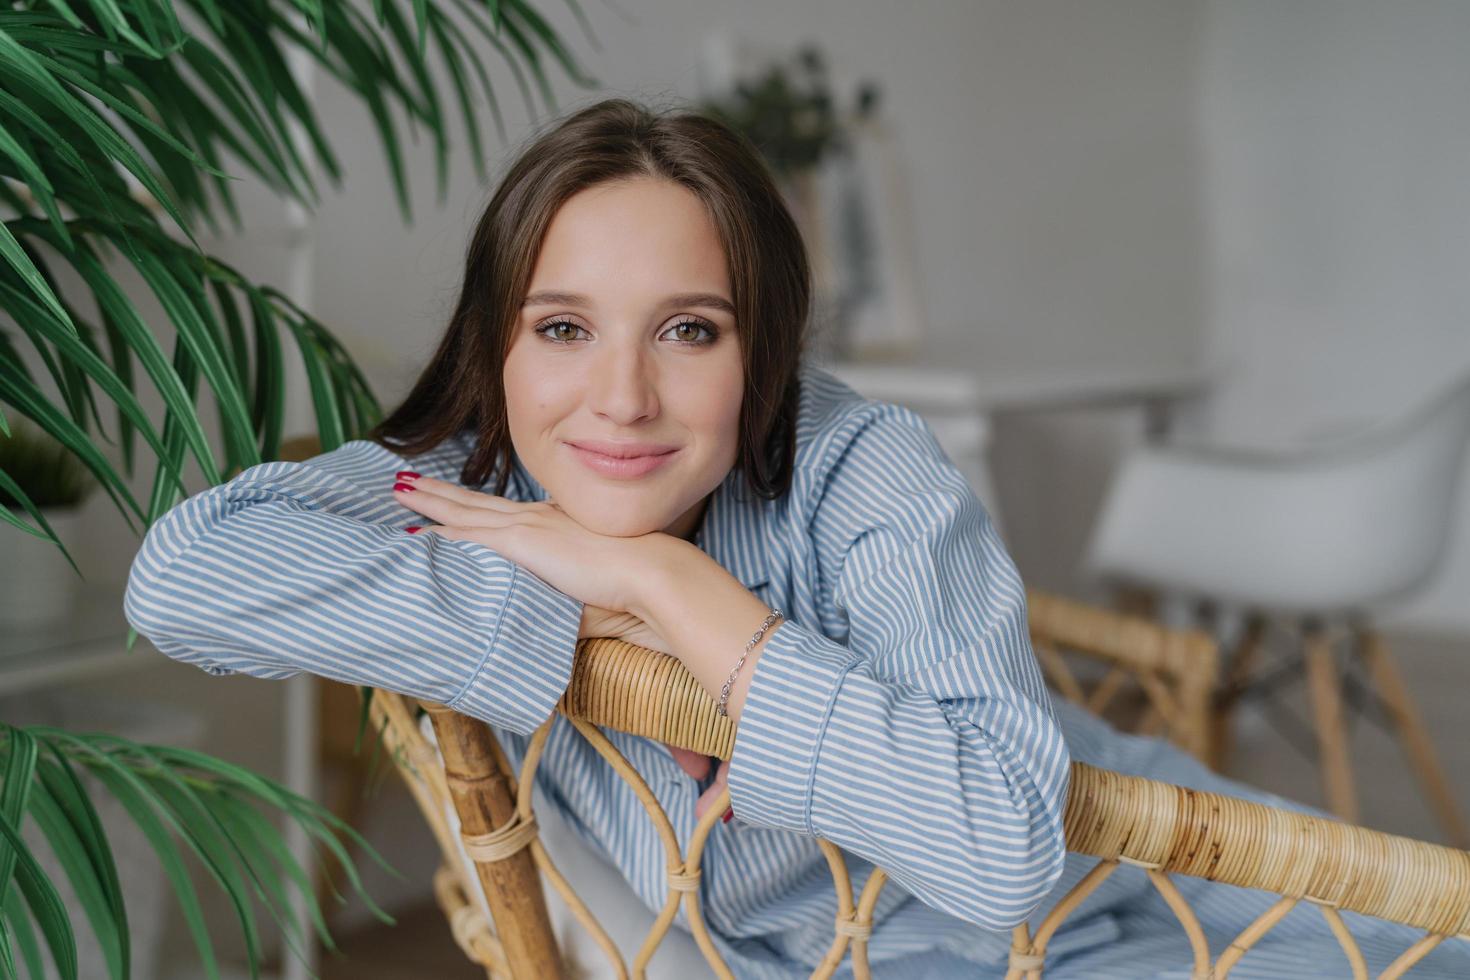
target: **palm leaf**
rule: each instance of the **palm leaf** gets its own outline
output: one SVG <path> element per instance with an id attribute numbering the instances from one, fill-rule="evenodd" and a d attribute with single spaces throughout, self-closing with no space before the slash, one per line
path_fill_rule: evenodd
<path id="1" fill-rule="evenodd" d="M 525 0 L 374 0 L 369 14 L 345 0 L 49 0 L 0 12 L 0 199 L 12 214 L 0 222 L 0 310 L 16 327 L 0 327 L 0 404 L 32 420 L 88 467 L 129 526 L 147 528 L 187 492 L 182 471 L 191 457 L 207 482 L 279 453 L 285 409 L 285 331 L 304 367 L 322 446 L 327 450 L 375 425 L 383 411 L 363 373 L 329 328 L 282 293 L 203 253 L 197 230 L 243 225 L 224 160 L 247 170 L 283 197 L 314 206 L 320 177 L 339 184 L 342 170 L 310 99 L 290 67 L 292 52 L 303 52 L 368 108 L 404 220 L 412 218 L 402 134 L 431 136 L 437 194 L 442 202 L 448 179 L 449 115 L 463 123 L 479 178 L 486 177 L 476 94 L 483 94 L 502 142 L 508 137 L 484 54 L 506 63 L 533 118 L 537 115 L 527 72 L 548 108 L 555 108 L 546 65 L 554 61 L 579 86 L 591 83 L 554 31 Z M 187 855 L 231 903 L 255 972 L 264 910 L 295 950 L 305 940 L 289 912 L 292 893 L 302 896 L 316 936 L 331 945 L 307 867 L 286 848 L 268 815 L 280 814 L 300 827 L 315 849 L 330 854 L 375 916 L 392 921 L 367 895 L 346 842 L 388 867 L 360 835 L 317 803 L 255 774 L 200 753 L 44 728 L 0 728 L 0 972 L 42 974 L 43 949 L 66 979 L 77 975 L 75 939 L 69 914 L 19 831 L 28 814 L 55 856 L 103 950 L 110 978 L 127 977 L 130 949 L 123 886 L 87 786 L 110 793 L 147 839 L 171 884 L 207 978 L 220 974 Z M 0 484 L 21 506 L 0 511 L 2 522 L 65 547 L 18 481 L 0 470 Z M 163 316 L 145 316 L 113 265 L 118 258 L 140 277 Z M 141 443 L 152 455 L 152 485 L 145 508 L 129 490 Z M 223 455 L 218 457 L 201 421 L 203 391 L 218 416 Z M 162 403 L 162 426 L 144 411 L 143 385 Z M 21 357 L 13 332 L 22 335 L 41 368 L 33 372 Z M 122 472 L 102 449 L 104 441 L 122 451 Z M 11 435 L 0 411 L 0 438 Z"/>
<path id="2" fill-rule="evenodd" d="M 334 829 L 358 844 L 366 856 L 396 874 L 370 846 L 320 805 L 250 771 L 191 750 L 145 745 L 108 735 L 77 735 L 51 728 L 37 727 L 24 731 L 52 753 L 41 765 L 45 801 L 32 794 L 33 811 L 43 812 L 51 827 L 47 836 L 84 903 L 95 928 L 127 929 L 121 894 L 100 824 L 71 766 L 84 766 L 120 804 L 142 831 L 165 867 L 209 976 L 218 976 L 213 946 L 204 925 L 199 898 L 190 881 L 184 851 L 195 855 L 233 906 L 244 933 L 253 972 L 258 961 L 259 937 L 256 902 L 276 921 L 294 950 L 302 939 L 287 913 L 292 889 L 303 899 L 316 934 L 331 946 L 309 874 L 291 854 L 260 808 L 279 812 L 331 849 L 347 872 L 355 891 L 382 920 L 393 921 L 367 896 L 351 856 L 338 844 Z M 115 935 L 109 941 L 125 941 L 125 936 Z"/>
<path id="3" fill-rule="evenodd" d="M 41 951 L 23 899 L 17 890 L 6 894 L 3 905 L 3 912 L 6 929 L 20 950 L 29 977 L 41 977 L 45 975 Z M 16 976 L 14 958 L 8 947 L 5 951 L 7 968 L 11 971 L 10 976 Z"/>
<path id="4" fill-rule="evenodd" d="M 213 944 L 204 921 L 198 896 L 181 853 L 168 827 L 143 792 L 139 790 L 124 768 L 83 759 L 95 776 L 121 804 L 149 842 L 173 888 L 186 924 L 199 952 L 205 976 L 211 980 L 219 980 L 220 975 Z"/>
<path id="5" fill-rule="evenodd" d="M 60 302 L 11 231 L 4 223 L 0 223 L 0 254 L 21 276 L 28 286 L 51 308 L 52 312 L 64 322 L 70 324 L 70 320 Z"/>
<path id="6" fill-rule="evenodd" d="M 124 965 L 129 962 L 131 945 L 126 910 L 116 865 L 100 819 L 82 782 L 72 764 L 52 740 L 46 743 L 47 756 L 38 768 L 38 774 L 46 789 L 58 803 L 86 852 L 89 862 L 104 892 Z"/>
<path id="7" fill-rule="evenodd" d="M 15 875 L 22 894 L 40 928 L 62 980 L 77 980 L 77 956 L 75 938 L 67 911 L 55 887 L 33 856 L 20 834 L 18 823 L 13 823 L 8 815 L 0 814 L 0 840 L 15 856 Z"/>
<path id="8" fill-rule="evenodd" d="M 98 940 L 110 977 L 117 980 L 128 977 L 127 958 L 120 937 L 126 934 L 126 924 L 114 920 L 115 910 L 109 899 L 104 882 L 99 876 L 86 847 L 61 805 L 53 798 L 43 782 L 38 781 L 30 799 L 30 811 L 58 859 Z"/>
<path id="9" fill-rule="evenodd" d="M 17 828 L 25 810 L 40 749 L 34 737 L 25 731 L 9 728 L 6 732 L 8 753 L 5 762 L 3 779 L 0 783 L 0 816 Z M 0 843 L 0 901 L 7 893 L 17 860 L 17 853 Z"/>
<path id="10" fill-rule="evenodd" d="M 194 243 L 188 217 L 209 214 L 197 174 L 213 175 L 219 188 L 228 188 L 215 146 L 224 145 L 283 193 L 311 204 L 310 170 L 289 135 L 298 123 L 330 177 L 338 172 L 321 128 L 288 68 L 283 48 L 300 46 L 364 98 L 382 140 L 402 213 L 410 219 L 405 160 L 398 146 L 398 112 L 412 129 L 422 122 L 433 135 L 440 197 L 446 184 L 447 122 L 426 61 L 430 33 L 450 75 L 480 171 L 484 163 L 466 81 L 469 70 L 478 74 L 502 136 L 505 131 L 487 74 L 461 32 L 434 3 L 415 3 L 412 27 L 394 2 L 375 4 L 377 26 L 344 3 L 190 3 L 202 16 L 194 35 L 183 33 L 172 3 L 156 0 L 126 5 L 94 0 L 84 20 L 66 3 L 47 11 L 0 11 L 0 52 L 9 56 L 3 70 L 30 99 L 0 99 L 0 123 L 6 133 L 28 133 L 28 142 L 15 137 L 3 146 L 52 229 L 47 239 L 68 260 L 74 227 L 56 220 L 63 204 L 86 216 L 96 240 L 121 247 L 162 302 L 171 325 L 186 338 L 220 415 L 226 446 L 226 471 L 256 461 L 259 450 L 278 445 L 279 438 L 260 429 L 281 416 L 277 383 L 258 377 L 249 400 L 237 326 L 189 299 L 199 280 L 169 282 L 162 270 L 176 267 L 168 256 L 155 258 L 159 232 L 153 216 L 126 196 L 125 186 L 101 165 L 108 161 L 131 174 Z M 527 61 L 549 102 L 550 90 L 535 49 L 543 45 L 580 84 L 587 81 L 556 36 L 527 5 L 459 1 L 511 67 L 527 97 L 519 61 Z M 219 479 L 192 406 L 179 405 L 179 387 L 155 344 L 140 341 L 135 321 L 110 304 L 103 318 L 114 363 L 128 362 L 131 345 L 182 425 L 189 447 L 212 483 Z M 296 344 L 306 363 L 321 432 L 331 440 L 359 426 L 371 400 L 344 384 L 349 372 L 324 366 L 319 343 L 302 334 Z M 81 416 L 85 405 L 103 432 L 90 383 L 67 357 L 41 353 L 61 392 L 72 427 L 84 434 L 94 427 Z M 0 235 L 0 247 L 20 282 L 65 325 L 72 319 L 16 237 L 20 226 L 12 220 Z M 117 425 L 131 473 L 136 421 L 120 408 Z M 32 404 L 29 413 L 55 438 L 68 440 L 77 434 Z M 302 8 L 319 36 L 303 35 L 290 20 Z M 266 331 L 256 331 L 258 352 L 272 357 L 276 348 Z M 103 480 L 123 508 L 116 480 Z M 502 27 L 513 40 L 509 47 L 493 34 Z M 182 457 L 166 457 L 168 471 L 176 472 Z M 117 373 L 125 389 L 133 391 L 132 377 Z M 95 104 L 113 111 L 110 119 L 98 114 Z M 493 28 L 483 29 L 486 9 Z M 45 149 L 28 153 L 32 141 Z"/>

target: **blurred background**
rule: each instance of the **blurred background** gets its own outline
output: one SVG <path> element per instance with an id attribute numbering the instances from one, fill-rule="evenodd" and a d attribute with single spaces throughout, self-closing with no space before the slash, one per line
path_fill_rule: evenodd
<path id="1" fill-rule="evenodd" d="M 1118 486 L 1119 474 L 1140 454 L 1208 448 L 1200 472 L 1238 462 L 1262 481 L 1259 511 L 1234 516 L 1264 534 L 1256 562 L 1216 569 L 1207 539 L 1187 544 L 1201 579 L 1181 597 L 1154 588 L 1154 612 L 1193 624 L 1204 604 L 1227 647 L 1241 637 L 1253 584 L 1269 580 L 1301 545 L 1269 504 L 1275 483 L 1303 460 L 1340 460 L 1344 482 L 1414 436 L 1416 420 L 1470 374 L 1470 235 L 1470 6 L 1451 0 L 1050 0 L 965 2 L 619 0 L 584 4 L 590 38 L 567 3 L 536 4 L 600 85 L 589 91 L 550 67 L 557 109 L 529 113 L 504 65 L 487 46 L 483 61 L 501 89 L 507 142 L 485 126 L 490 183 L 477 181 L 464 138 L 453 140 L 447 193 L 437 201 L 427 145 L 405 148 L 414 220 L 402 223 L 379 139 L 360 100 L 330 77 L 313 71 L 314 99 L 346 177 L 312 214 L 285 205 L 247 175 L 239 183 L 247 229 L 202 243 L 256 279 L 287 291 L 336 333 L 385 405 L 396 404 L 433 348 L 452 308 L 471 225 L 513 152 L 553 115 L 619 93 L 656 105 L 711 104 L 762 137 L 818 262 L 818 358 L 867 394 L 918 408 L 991 510 L 1028 585 L 1106 603 L 1118 599 L 1096 539 L 1108 509 L 1134 506 L 1163 523 L 1178 499 Z M 0 673 L 0 695 L 38 704 L 55 691 L 106 699 L 123 716 L 136 704 L 146 737 L 200 746 L 269 775 L 311 780 L 328 796 L 344 779 L 306 743 L 287 745 L 289 711 L 310 731 L 312 695 L 279 683 L 215 679 L 149 651 L 67 660 L 67 653 L 117 636 L 122 588 L 137 542 L 106 499 L 93 495 L 66 537 L 87 577 L 86 592 L 65 623 L 13 633 L 13 647 L 52 666 Z M 1456 805 L 1470 807 L 1470 744 L 1462 717 L 1470 670 L 1470 482 L 1449 436 L 1431 475 L 1374 496 L 1336 534 L 1365 567 L 1405 513 L 1421 517 L 1412 585 L 1381 596 L 1368 587 L 1295 608 L 1265 640 L 1289 664 L 1300 623 L 1370 615 L 1390 643 Z M 1236 715 L 1231 775 L 1324 807 L 1311 664 L 1282 672 L 1269 697 L 1244 699 Z M 450 971 L 462 962 L 429 899 L 435 845 L 394 775 L 385 771 L 360 819 L 405 879 L 370 872 L 369 891 L 421 928 Z M 1450 838 L 1387 729 L 1346 710 L 1358 820 L 1374 827 L 1433 840 Z M 314 429 L 304 375 L 291 356 L 287 433 Z M 160 976 L 194 956 L 182 924 L 164 920 Z M 1367 682 L 1346 686 L 1347 709 L 1373 705 Z M 370 919 L 354 906 L 335 920 L 347 934 Z M 1147 584 L 1147 556 L 1114 558 Z M 226 949 L 227 909 L 209 909 Z M 381 963 L 402 935 L 371 949 Z M 1316 501 L 1332 510 L 1332 482 Z"/>

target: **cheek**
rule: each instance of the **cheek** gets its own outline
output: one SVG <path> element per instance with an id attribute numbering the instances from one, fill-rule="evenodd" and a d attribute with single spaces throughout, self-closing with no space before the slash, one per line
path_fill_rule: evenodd
<path id="1" fill-rule="evenodd" d="M 740 411 L 743 394 L 743 380 L 737 376 L 732 379 L 726 378 L 702 388 L 698 395 L 703 411 L 703 419 L 706 430 L 731 452 L 738 443 Z"/>
<path id="2" fill-rule="evenodd" d="M 555 374 L 536 366 L 533 358 L 513 347 L 506 360 L 502 383 L 505 394 L 507 415 L 511 422 L 531 422 L 555 410 L 563 398 L 565 384 L 558 381 Z"/>

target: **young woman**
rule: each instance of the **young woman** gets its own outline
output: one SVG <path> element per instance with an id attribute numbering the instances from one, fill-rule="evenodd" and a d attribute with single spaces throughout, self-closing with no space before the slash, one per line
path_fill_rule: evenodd
<path id="1" fill-rule="evenodd" d="M 533 142 L 510 167 L 472 235 L 458 305 L 438 349 L 404 402 L 370 434 L 302 464 L 267 462 L 181 503 L 151 529 L 134 563 L 125 602 L 128 620 L 167 654 L 210 671 L 277 678 L 303 671 L 446 703 L 492 724 L 515 762 L 566 686 L 578 638 L 615 635 L 678 657 L 738 726 L 728 766 L 615 732 L 612 740 L 646 778 L 683 838 L 727 781 L 734 814 L 708 840 L 701 889 L 707 923 L 740 977 L 806 977 L 830 942 L 835 900 L 815 835 L 846 849 L 859 881 L 873 863 L 889 872 L 870 949 L 877 975 L 956 977 L 1003 970 L 1010 928 L 1069 887 L 1091 862 L 1066 860 L 1061 820 L 1070 758 L 1239 793 L 1161 742 L 1122 736 L 1074 710 L 1053 710 L 1028 642 L 1023 584 L 981 505 L 918 414 L 862 397 L 804 359 L 810 284 L 803 244 L 766 170 L 752 149 L 725 127 L 694 114 L 655 114 L 621 99 L 577 111 Z M 662 850 L 633 793 L 563 719 L 557 719 L 539 772 L 540 788 L 585 844 L 608 859 L 649 908 L 661 906 L 668 887 Z M 1053 946 L 1057 975 L 1136 977 L 1189 962 L 1182 934 L 1141 877 L 1118 874 Z M 1259 897 L 1223 888 L 1210 925 L 1228 938 L 1263 906 Z M 1137 933 L 1142 944 L 1120 959 L 1106 943 Z"/>

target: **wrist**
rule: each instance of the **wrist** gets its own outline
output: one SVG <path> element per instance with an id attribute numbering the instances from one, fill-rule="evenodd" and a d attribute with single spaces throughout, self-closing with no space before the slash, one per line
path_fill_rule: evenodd
<path id="1" fill-rule="evenodd" d="M 772 610 L 764 619 L 760 626 L 747 642 L 744 649 L 732 668 L 720 691 L 717 701 L 717 710 L 720 715 L 738 718 L 744 699 L 744 694 L 749 685 L 749 673 L 741 674 L 746 664 L 758 658 L 757 648 L 763 643 L 765 637 L 783 616 L 778 610 Z M 739 698 L 734 697 L 737 683 L 741 689 Z M 732 710 L 730 703 L 733 697 L 735 703 Z M 751 666 L 752 672 L 754 668 L 753 662 Z"/>
<path id="2" fill-rule="evenodd" d="M 685 539 L 664 535 L 664 540 L 651 542 L 650 563 L 638 574 L 637 594 L 630 602 L 629 610 L 669 643 L 672 652 L 715 702 L 750 639 L 772 609 L 706 553 Z M 751 649 L 735 678 L 726 705 L 728 716 L 736 723 L 762 650 L 786 619 L 778 618 Z"/>
<path id="3" fill-rule="evenodd" d="M 753 647 L 731 682 L 730 692 L 726 705 L 726 714 L 737 725 L 743 712 L 745 700 L 752 683 L 757 664 L 761 657 L 763 650 L 771 638 L 786 622 L 784 615 L 777 618 Z"/>
<path id="4" fill-rule="evenodd" d="M 635 583 L 626 605 L 626 611 L 641 620 L 656 632 L 664 636 L 663 629 L 681 608 L 680 597 L 681 589 L 687 589 L 693 584 L 690 580 L 696 560 L 709 558 L 693 544 L 680 538 L 660 532 L 645 536 L 648 546 L 644 560 L 635 575 Z"/>

